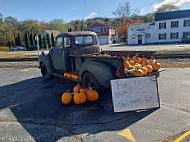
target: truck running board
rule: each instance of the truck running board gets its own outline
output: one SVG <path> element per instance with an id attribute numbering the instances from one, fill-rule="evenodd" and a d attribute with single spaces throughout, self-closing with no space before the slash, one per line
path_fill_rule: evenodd
<path id="1" fill-rule="evenodd" d="M 53 75 L 66 79 L 68 79 L 75 82 L 79 82 L 79 80 L 76 80 L 71 78 L 65 77 L 63 74 L 55 72 L 51 74 L 53 74 Z"/>

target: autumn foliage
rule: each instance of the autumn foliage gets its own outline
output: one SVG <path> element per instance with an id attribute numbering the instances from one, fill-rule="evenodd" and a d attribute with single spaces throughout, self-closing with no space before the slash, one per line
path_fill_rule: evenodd
<path id="1" fill-rule="evenodd" d="M 136 18 L 131 18 L 127 19 L 126 17 L 122 17 L 121 21 L 120 21 L 119 25 L 116 29 L 116 30 L 118 33 L 120 38 L 127 38 L 127 33 L 128 27 L 132 24 L 139 24 L 144 23 L 143 20 L 133 20 Z"/>

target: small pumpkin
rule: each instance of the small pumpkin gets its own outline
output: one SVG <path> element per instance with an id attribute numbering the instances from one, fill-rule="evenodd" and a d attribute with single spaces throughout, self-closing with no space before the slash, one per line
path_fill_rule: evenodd
<path id="1" fill-rule="evenodd" d="M 143 71 L 137 68 L 138 69 L 134 69 L 132 72 L 133 76 L 143 76 Z"/>
<path id="2" fill-rule="evenodd" d="M 142 66 L 141 64 L 136 63 L 134 66 L 135 70 L 136 69 Z"/>
<path id="3" fill-rule="evenodd" d="M 159 62 L 156 62 L 152 63 L 153 70 L 159 71 L 157 70 L 159 70 L 161 66 Z"/>
<path id="4" fill-rule="evenodd" d="M 142 58 L 138 57 L 135 59 L 135 63 L 141 64 L 141 59 Z"/>
<path id="5" fill-rule="evenodd" d="M 86 97 L 85 92 L 82 91 L 81 93 L 79 89 L 78 91 L 74 93 L 73 100 L 75 104 L 81 104 L 86 102 Z"/>
<path id="6" fill-rule="evenodd" d="M 129 62 L 133 67 L 135 64 L 136 63 L 132 60 L 130 60 Z"/>
<path id="7" fill-rule="evenodd" d="M 149 64 L 149 60 L 146 59 L 142 61 L 142 65 L 144 66 L 147 66 Z"/>
<path id="8" fill-rule="evenodd" d="M 72 102 L 72 95 L 69 91 L 68 89 L 66 93 L 65 91 L 62 96 L 61 100 L 63 104 L 68 105 Z"/>
<path id="9" fill-rule="evenodd" d="M 79 92 L 77 91 L 79 90 L 83 87 L 78 83 L 73 89 L 74 94 L 75 92 Z"/>
<path id="10" fill-rule="evenodd" d="M 130 61 L 125 61 L 124 64 L 124 68 L 130 69 L 130 65 L 131 66 L 129 62 Z"/>
<path id="11" fill-rule="evenodd" d="M 71 74 L 71 78 L 74 78 L 74 74 Z"/>
<path id="12" fill-rule="evenodd" d="M 96 90 L 92 90 L 92 88 L 90 86 L 89 89 L 86 94 L 87 94 L 87 100 L 90 101 L 94 101 L 98 100 L 99 95 L 98 94 Z"/>
<path id="13" fill-rule="evenodd" d="M 157 60 L 149 59 L 149 63 L 152 67 L 152 63 L 153 65 L 156 61 Z"/>
<path id="14" fill-rule="evenodd" d="M 64 75 L 66 78 L 68 74 L 68 72 L 65 72 Z"/>
<path id="15" fill-rule="evenodd" d="M 69 72 L 67 75 L 68 78 L 71 78 L 71 74 Z"/>
<path id="16" fill-rule="evenodd" d="M 80 79 L 79 78 L 79 75 L 74 75 L 73 79 L 74 78 L 76 80 Z"/>
<path id="17" fill-rule="evenodd" d="M 136 55 L 132 57 L 133 62 L 134 61 L 138 58 L 137 57 Z"/>
<path id="18" fill-rule="evenodd" d="M 147 65 L 146 67 L 147 69 L 147 73 L 151 73 L 153 70 L 152 66 L 151 65 Z"/>
<path id="19" fill-rule="evenodd" d="M 147 68 L 145 67 L 139 67 L 139 70 L 140 68 L 143 72 L 143 75 L 146 75 L 147 73 Z"/>

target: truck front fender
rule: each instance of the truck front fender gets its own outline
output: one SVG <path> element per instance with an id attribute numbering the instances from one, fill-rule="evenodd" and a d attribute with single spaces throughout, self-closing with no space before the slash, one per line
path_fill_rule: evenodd
<path id="1" fill-rule="evenodd" d="M 40 68 L 43 63 L 45 65 L 48 72 L 49 73 L 51 74 L 53 71 L 52 62 L 51 61 L 51 57 L 47 54 L 45 55 L 41 55 L 38 57 L 38 61 L 40 66 Z"/>
<path id="2" fill-rule="evenodd" d="M 99 84 L 105 87 L 109 87 L 110 85 L 110 80 L 115 78 L 116 77 L 114 68 L 110 65 L 103 62 L 95 61 L 86 61 L 84 62 L 83 62 L 80 68 L 79 73 L 79 80 L 81 83 L 82 79 L 82 78 L 85 72 L 89 72 L 93 74 L 97 80 Z"/>

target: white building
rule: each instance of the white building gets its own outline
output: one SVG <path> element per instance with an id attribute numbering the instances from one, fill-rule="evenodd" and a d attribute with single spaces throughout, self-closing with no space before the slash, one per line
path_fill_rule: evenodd
<path id="1" fill-rule="evenodd" d="M 182 11 L 177 11 L 162 13 L 156 13 L 155 16 L 155 22 L 152 23 L 136 24 L 129 26 L 128 31 L 128 44 L 141 44 L 160 43 L 179 42 L 181 42 L 184 37 L 188 35 L 190 35 L 190 10 L 180 10 Z"/>

